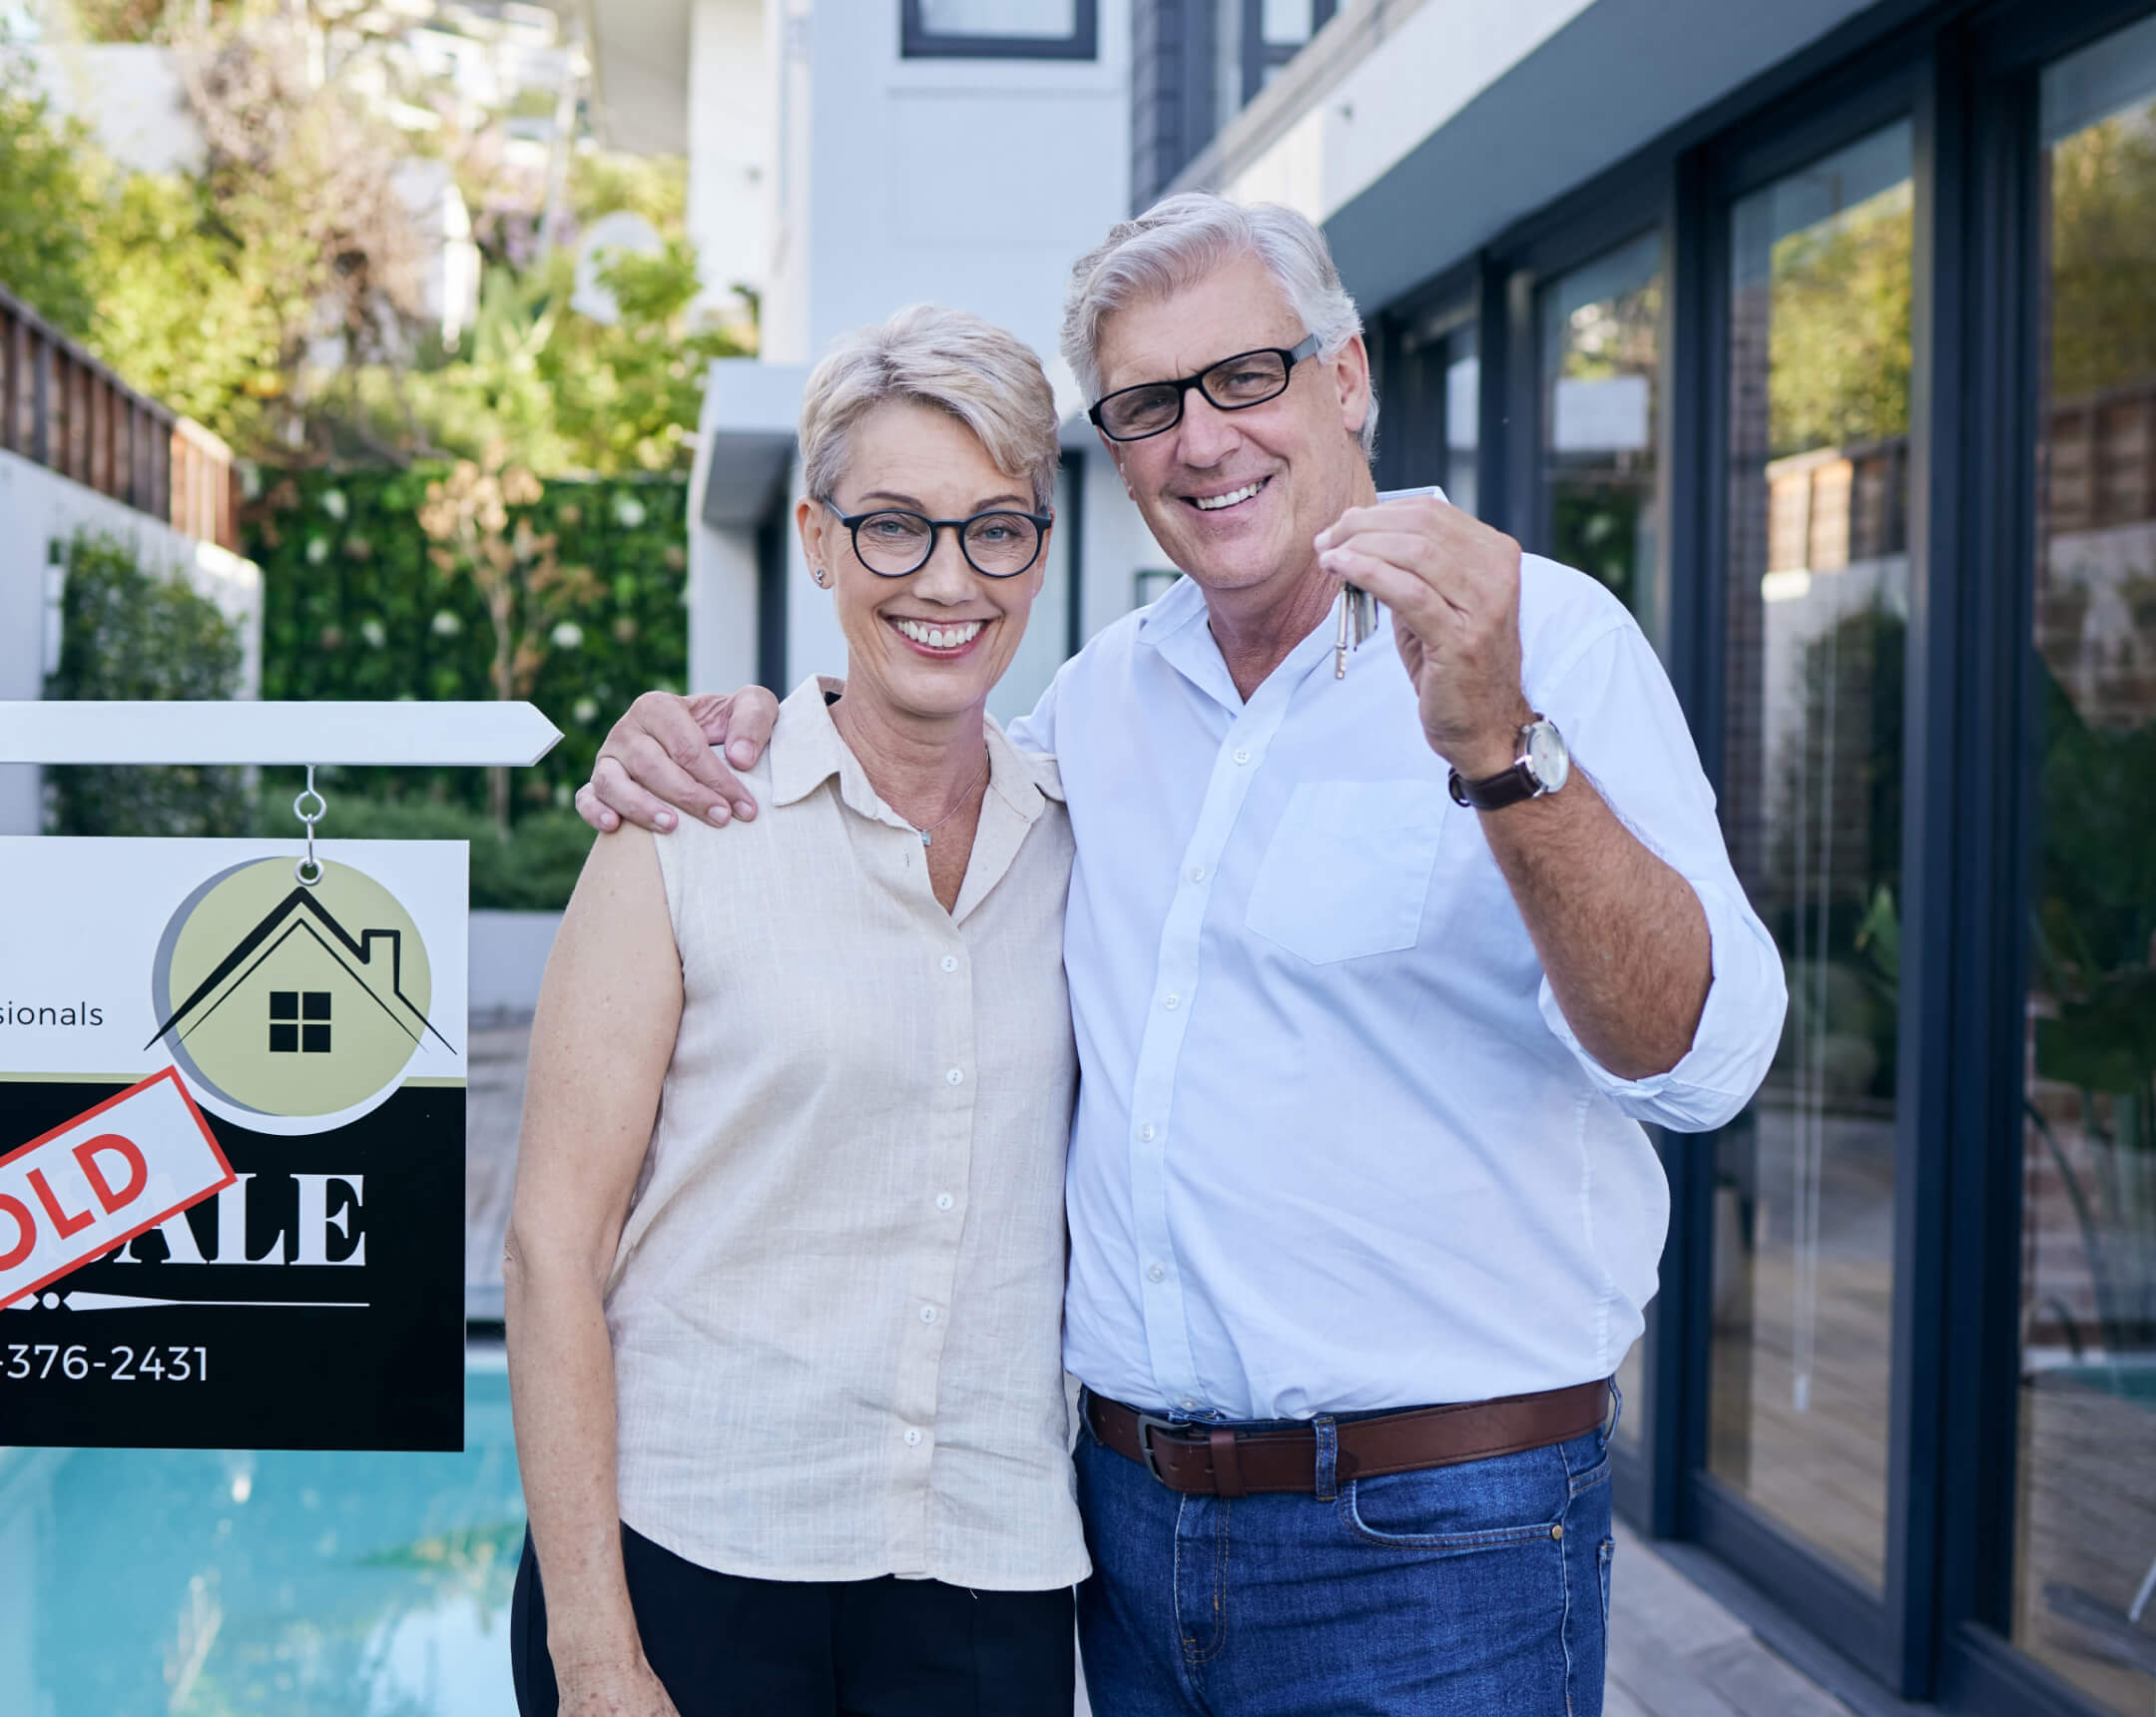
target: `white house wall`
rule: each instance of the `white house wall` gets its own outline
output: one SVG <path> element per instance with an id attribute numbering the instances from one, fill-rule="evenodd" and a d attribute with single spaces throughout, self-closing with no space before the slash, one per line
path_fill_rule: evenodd
<path id="1" fill-rule="evenodd" d="M 1243 201 L 1280 201 L 1321 222 L 1378 179 L 1414 145 L 1442 126 L 1499 75 L 1592 4 L 1594 0 L 1514 0 L 1501 8 L 1479 0 L 1427 0 L 1339 79 L 1263 154 L 1230 172 L 1223 189 Z"/>
<path id="2" fill-rule="evenodd" d="M 239 630 L 243 642 L 242 697 L 259 697 L 261 676 L 262 578 L 255 563 L 181 533 L 162 522 L 17 455 L 0 450 L 0 701 L 40 699 L 45 675 L 57 665 L 62 578 L 56 559 L 78 532 L 103 533 L 134 544 L 144 570 L 185 577 L 195 590 L 214 601 Z M 0 766 L 0 834 L 36 834 L 42 822 L 38 772 L 29 766 Z"/>
<path id="3" fill-rule="evenodd" d="M 774 88 L 768 49 L 765 0 L 691 0 L 689 88 L 706 96 L 687 104 L 688 157 L 696 164 L 690 180 L 687 226 L 698 255 L 704 286 L 703 302 L 724 312 L 738 303 L 735 287 L 744 286 L 760 293 L 765 290 L 768 259 L 767 169 L 774 150 Z"/>

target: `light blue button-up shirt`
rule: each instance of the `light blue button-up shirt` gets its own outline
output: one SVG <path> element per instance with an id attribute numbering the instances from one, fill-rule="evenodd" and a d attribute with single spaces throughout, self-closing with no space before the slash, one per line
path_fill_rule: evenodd
<path id="1" fill-rule="evenodd" d="M 1246 703 L 1237 693 L 1191 581 L 1105 630 L 1065 667 L 1012 742 L 1057 754 L 1077 845 L 1064 946 L 1082 1074 L 1066 1184 L 1071 1235 L 1065 1362 L 1094 1391 L 1151 1410 L 1252 1420 L 1485 1399 L 1609 1377 L 1641 1330 L 1667 1225 L 1668 1187 L 1641 1121 L 1687 1131 L 1721 1125 L 1746 1103 L 1773 1057 L 1786 1001 L 1781 960 L 1733 874 L 1695 748 L 1660 664 L 1629 614 L 1591 578 L 1530 555 L 1521 570 L 1523 688 L 1621 819 L 1696 888 L 1711 932 L 1714 979 L 1692 1050 L 1666 1075 L 1626 1082 L 1599 1066 L 1568 1029 L 1474 813 L 1452 804 L 1385 623 L 1336 681 L 1330 621 L 1306 638 Z"/>

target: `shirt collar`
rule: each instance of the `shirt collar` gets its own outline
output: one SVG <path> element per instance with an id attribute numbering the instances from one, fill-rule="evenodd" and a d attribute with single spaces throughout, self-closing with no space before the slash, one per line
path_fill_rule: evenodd
<path id="1" fill-rule="evenodd" d="M 843 693 L 844 681 L 826 676 L 811 676 L 784 700 L 769 746 L 773 804 L 784 807 L 804 800 L 836 775 L 841 803 L 861 817 L 910 828 L 881 802 L 831 719 L 828 696 Z M 1018 751 L 991 716 L 983 722 L 990 765 L 989 788 L 1027 826 L 1040 818 L 1046 799 L 1061 802 L 1064 796 L 1054 758 Z"/>
<path id="2" fill-rule="evenodd" d="M 1176 672 L 1229 711 L 1240 713 L 1246 708 L 1208 624 L 1203 589 L 1186 575 L 1165 595 L 1146 609 L 1139 623 L 1139 638 L 1153 648 Z M 1254 701 L 1270 686 L 1294 687 L 1302 682 L 1321 659 L 1330 656 L 1334 644 L 1336 608 L 1329 608 L 1253 695 Z"/>

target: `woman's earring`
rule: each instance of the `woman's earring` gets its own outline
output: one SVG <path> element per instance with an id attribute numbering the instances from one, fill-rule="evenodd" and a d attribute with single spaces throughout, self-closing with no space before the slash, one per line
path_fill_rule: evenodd
<path id="1" fill-rule="evenodd" d="M 824 570 L 819 567 L 811 568 L 812 576 L 819 587 L 827 587 L 828 580 Z"/>

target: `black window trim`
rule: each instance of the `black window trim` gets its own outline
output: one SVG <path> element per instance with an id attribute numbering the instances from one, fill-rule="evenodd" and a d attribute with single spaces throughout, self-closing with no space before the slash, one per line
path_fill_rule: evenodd
<path id="1" fill-rule="evenodd" d="M 962 59 L 1092 61 L 1098 59 L 1098 0 L 1073 0 L 1073 31 L 1065 37 L 958 35 L 934 33 L 923 24 L 920 0 L 901 0 L 901 59 Z"/>

